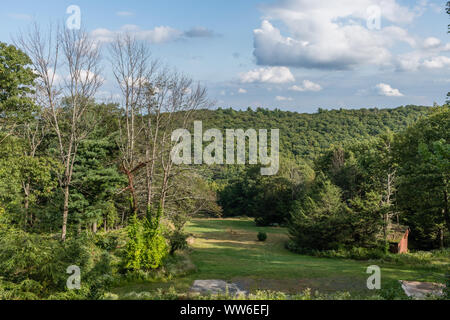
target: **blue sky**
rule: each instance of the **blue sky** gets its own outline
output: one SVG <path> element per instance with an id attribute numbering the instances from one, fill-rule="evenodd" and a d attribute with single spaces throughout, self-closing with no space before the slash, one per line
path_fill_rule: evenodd
<path id="1" fill-rule="evenodd" d="M 108 1 L 102 0 L 80 1 L 43 0 L 39 1 L 23 0 L 19 2 L 3 0 L 0 15 L 0 41 L 11 42 L 14 35 L 34 21 L 45 24 L 49 22 L 61 22 L 67 19 L 66 8 L 71 5 L 78 5 L 81 9 L 83 26 L 105 44 L 118 32 L 130 30 L 151 46 L 153 55 L 204 84 L 217 106 L 239 108 L 264 107 L 303 112 L 313 112 L 320 108 L 336 108 L 391 107 L 409 104 L 431 105 L 435 102 L 443 103 L 450 86 L 450 36 L 446 31 L 450 20 L 444 10 L 446 1 L 352 0 L 327 1 L 321 0 L 230 0 Z M 108 67 L 105 61 L 105 84 L 101 90 L 105 95 L 116 90 L 108 74 Z M 372 28 L 367 23 L 368 16 L 372 27 L 377 19 L 380 12 L 380 25 Z"/>

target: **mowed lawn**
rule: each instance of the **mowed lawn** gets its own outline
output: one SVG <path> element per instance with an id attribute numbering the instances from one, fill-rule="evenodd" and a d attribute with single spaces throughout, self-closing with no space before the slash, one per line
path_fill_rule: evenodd
<path id="1" fill-rule="evenodd" d="M 237 283 L 249 290 L 272 290 L 290 293 L 298 293 L 308 288 L 325 293 L 340 291 L 348 291 L 354 294 L 363 295 L 369 295 L 374 293 L 367 289 L 366 284 L 369 274 L 366 273 L 367 267 L 379 263 L 371 261 L 360 261 L 320 258 L 295 254 L 288 251 L 284 246 L 288 238 L 287 230 L 283 228 L 271 228 L 257 227 L 253 220 L 245 218 L 239 219 L 194 219 L 188 226 L 187 231 L 194 235 L 194 240 L 191 246 L 190 258 L 198 269 L 188 275 L 163 282 L 146 282 L 127 285 L 113 290 L 120 295 L 131 291 L 138 292 L 155 290 L 159 288 L 166 289 L 173 287 L 180 292 L 187 292 L 194 280 L 219 279 Z M 442 282 L 443 274 L 419 269 L 410 269 L 406 266 L 398 266 L 386 264 L 381 264 L 382 280 L 382 286 L 387 286 L 399 280 L 408 280 Z M 267 233 L 268 238 L 266 242 L 257 242 L 257 234 L 261 231 Z"/>

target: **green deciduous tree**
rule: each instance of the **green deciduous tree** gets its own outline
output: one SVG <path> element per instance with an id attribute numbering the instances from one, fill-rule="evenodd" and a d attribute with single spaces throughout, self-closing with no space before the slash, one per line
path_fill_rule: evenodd
<path id="1" fill-rule="evenodd" d="M 131 217 L 129 226 L 128 227 L 128 239 L 126 251 L 125 267 L 130 270 L 142 270 L 147 271 L 159 268 L 162 264 L 163 259 L 167 256 L 168 252 L 167 242 L 163 236 L 159 221 L 162 215 L 162 209 L 158 209 L 155 215 L 150 212 L 149 211 L 144 219 L 139 219 L 136 214 Z"/>
<path id="2" fill-rule="evenodd" d="M 0 143 L 13 132 L 17 125 L 21 123 L 25 118 L 30 117 L 31 113 L 37 108 L 33 101 L 34 87 L 34 82 L 37 77 L 30 66 L 31 62 L 30 58 L 23 52 L 12 45 L 8 45 L 4 43 L 0 42 Z"/>
<path id="3" fill-rule="evenodd" d="M 417 246 L 424 248 L 434 248 L 442 244 L 444 235 L 450 228 L 450 218 L 448 208 L 449 153 L 450 133 L 450 114 L 448 106 L 436 110 L 434 114 L 420 121 L 415 125 L 409 128 L 403 133 L 397 136 L 395 149 L 399 170 L 397 204 L 403 215 L 404 220 L 412 229 L 411 236 Z"/>

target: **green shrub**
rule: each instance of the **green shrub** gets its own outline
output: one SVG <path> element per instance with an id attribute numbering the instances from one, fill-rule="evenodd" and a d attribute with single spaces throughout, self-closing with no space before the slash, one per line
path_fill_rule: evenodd
<path id="1" fill-rule="evenodd" d="M 259 232 L 257 236 L 258 240 L 261 242 L 263 242 L 267 240 L 267 234 L 264 232 Z"/>
<path id="2" fill-rule="evenodd" d="M 128 240 L 126 250 L 126 269 L 131 270 L 151 270 L 159 268 L 162 264 L 163 260 L 168 254 L 168 249 L 165 237 L 163 237 L 161 229 L 159 225 L 159 220 L 162 215 L 162 210 L 158 209 L 155 217 L 149 209 L 146 217 L 141 220 L 138 219 L 136 215 L 133 216 L 128 227 Z"/>
<path id="3" fill-rule="evenodd" d="M 106 287 L 104 282 L 101 286 L 98 282 L 104 276 L 112 277 L 112 273 L 109 254 L 98 249 L 88 237 L 70 238 L 63 243 L 50 237 L 37 234 L 32 234 L 12 228 L 8 229 L 2 228 L 0 232 L 0 299 L 77 299 L 96 298 L 101 291 L 94 287 Z M 67 276 L 67 267 L 72 265 L 80 267 L 82 274 L 82 289 L 69 291 L 66 287 Z"/>
<path id="4" fill-rule="evenodd" d="M 188 239 L 189 235 L 179 230 L 176 230 L 170 234 L 169 237 L 170 251 L 170 255 L 174 255 L 176 251 L 183 250 L 187 248 L 188 248 L 187 237 Z"/>
<path id="5" fill-rule="evenodd" d="M 102 249 L 109 251 L 116 249 L 119 243 L 119 239 L 118 235 L 109 233 L 103 234 L 97 234 L 96 237 L 96 245 Z"/>

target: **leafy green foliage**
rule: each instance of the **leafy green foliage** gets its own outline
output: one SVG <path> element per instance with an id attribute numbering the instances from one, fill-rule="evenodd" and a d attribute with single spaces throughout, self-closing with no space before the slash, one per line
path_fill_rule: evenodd
<path id="1" fill-rule="evenodd" d="M 447 106 L 428 117 L 422 120 L 396 137 L 395 157 L 399 165 L 399 179 L 397 189 L 397 206 L 403 213 L 402 219 L 412 229 L 411 236 L 414 245 L 421 248 L 428 249 L 440 247 L 441 232 L 448 233 L 450 229 L 450 215 L 448 206 L 449 176 L 450 113 Z"/>
<path id="2" fill-rule="evenodd" d="M 263 232 L 259 232 L 257 236 L 258 240 L 258 241 L 263 242 L 265 242 L 267 239 L 267 233 Z"/>
<path id="3" fill-rule="evenodd" d="M 159 268 L 162 264 L 163 260 L 168 254 L 168 249 L 166 241 L 162 234 L 159 221 L 162 215 L 162 210 L 160 207 L 157 211 L 154 217 L 149 209 L 146 218 L 140 219 L 135 215 L 131 218 L 131 221 L 128 227 L 128 234 L 129 240 L 126 249 L 126 269 L 131 270 L 142 270 L 146 271 Z"/>
<path id="4" fill-rule="evenodd" d="M 30 66 L 31 62 L 28 56 L 14 46 L 0 42 L 0 120 L 6 119 L 15 120 L 22 120 L 32 112 L 36 107 L 30 95 L 34 93 L 34 81 L 37 77 Z"/>
<path id="5" fill-rule="evenodd" d="M 335 248 L 340 244 L 348 243 L 349 236 L 349 230 L 345 214 L 345 207 L 341 201 L 341 190 L 324 177 L 319 177 L 313 186 L 311 190 L 307 193 L 302 201 L 296 201 L 292 211 L 289 225 L 289 229 L 292 240 L 300 247 L 311 249 L 326 250 Z"/>
<path id="6" fill-rule="evenodd" d="M 333 145 L 339 145 L 344 142 L 369 139 L 388 131 L 397 132 L 412 124 L 428 113 L 429 107 L 407 106 L 393 109 L 387 109 L 333 110 L 329 111 L 321 109 L 315 114 L 304 114 L 293 112 L 258 108 L 254 111 L 250 109 L 245 111 L 237 111 L 232 109 L 202 110 L 199 120 L 203 120 L 203 128 L 216 128 L 222 130 L 231 128 L 238 129 L 280 129 L 280 154 L 287 158 L 298 158 L 313 160 L 328 150 Z"/>
<path id="7" fill-rule="evenodd" d="M 33 224 L 37 218 L 26 219 L 27 212 L 33 215 L 38 215 L 39 211 L 46 203 L 48 199 L 57 187 L 57 181 L 55 173 L 59 170 L 58 163 L 50 157 L 44 156 L 33 157 L 24 155 L 24 148 L 23 141 L 14 137 L 10 137 L 3 142 L 0 152 L 0 204 L 3 203 L 7 213 L 6 217 L 10 223 L 25 227 L 27 222 Z"/>
<path id="8" fill-rule="evenodd" d="M 86 238 L 72 239 L 63 244 L 51 238 L 11 228 L 1 228 L 0 233 L 0 276 L 4 280 L 0 284 L 7 298 L 33 299 L 46 298 L 55 292 L 65 292 L 67 276 L 66 270 L 69 265 L 78 265 L 82 271 L 82 279 L 88 287 L 91 279 L 96 277 L 92 271 L 96 264 L 89 248 L 89 243 Z"/>
<path id="9" fill-rule="evenodd" d="M 179 230 L 175 230 L 175 231 L 171 233 L 168 237 L 169 242 L 170 246 L 170 255 L 174 255 L 176 251 L 178 251 L 183 250 L 188 248 L 187 238 L 190 236 L 186 233 Z"/>
<path id="10" fill-rule="evenodd" d="M 72 199 L 70 207 L 73 213 L 70 218 L 77 224 L 86 225 L 103 224 L 105 229 L 110 229 L 114 228 L 119 219 L 115 203 L 115 193 L 122 188 L 125 183 L 125 179 L 119 172 L 113 160 L 116 150 L 115 143 L 106 137 L 102 139 L 90 140 L 83 141 L 79 148 L 77 159 L 74 166 L 73 187 L 71 194 Z"/>

